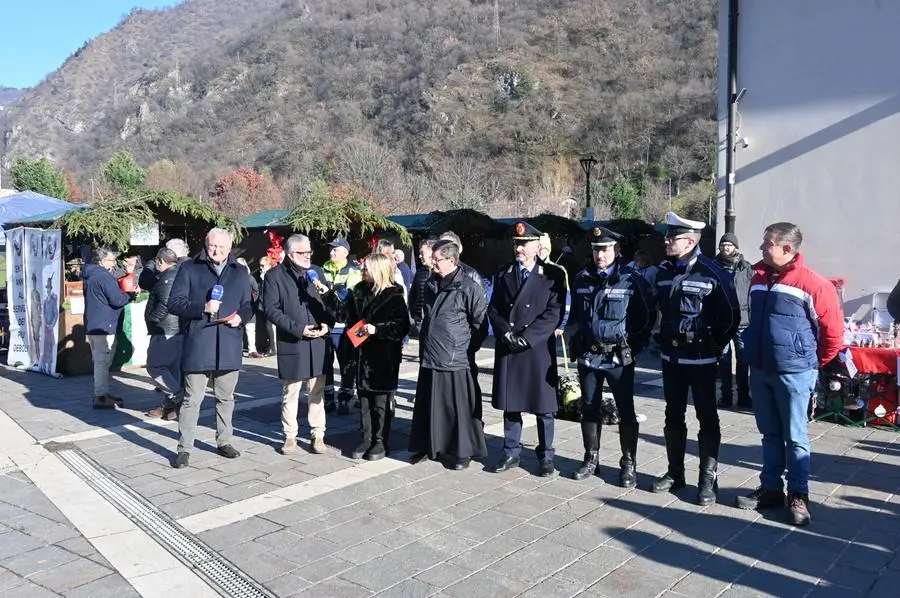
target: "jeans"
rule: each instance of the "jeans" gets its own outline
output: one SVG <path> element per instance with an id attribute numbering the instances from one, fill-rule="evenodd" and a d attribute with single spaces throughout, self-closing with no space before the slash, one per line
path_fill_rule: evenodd
<path id="1" fill-rule="evenodd" d="M 115 355 L 116 347 L 116 337 L 113 335 L 87 335 L 87 340 L 91 350 L 93 365 L 94 393 L 95 397 L 105 396 L 109 394 L 109 371 Z"/>
<path id="2" fill-rule="evenodd" d="M 180 394 L 182 390 L 182 379 L 181 364 L 183 345 L 183 335 L 178 334 L 168 337 L 164 335 L 151 335 L 147 353 L 147 371 L 157 387 L 166 394 L 165 406 L 169 408 L 175 408 L 181 401 Z"/>
<path id="3" fill-rule="evenodd" d="M 745 401 L 750 395 L 748 378 L 749 370 L 745 355 L 745 346 L 742 336 L 738 332 L 726 348 L 722 358 L 719 363 L 719 379 L 721 383 L 721 396 L 725 402 L 730 403 L 733 395 L 732 350 L 734 351 L 736 381 L 739 401 Z"/>
<path id="4" fill-rule="evenodd" d="M 750 383 L 757 426 L 762 435 L 763 457 L 763 467 L 760 476 L 761 487 L 765 490 L 781 491 L 783 487 L 782 474 L 787 468 L 787 488 L 789 492 L 807 494 L 810 465 L 810 444 L 808 436 L 807 408 L 818 377 L 818 370 L 814 369 L 795 373 L 771 373 L 751 367 Z"/>

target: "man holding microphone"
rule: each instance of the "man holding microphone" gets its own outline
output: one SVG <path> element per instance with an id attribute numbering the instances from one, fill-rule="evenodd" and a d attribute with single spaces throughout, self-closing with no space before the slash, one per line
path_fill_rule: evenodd
<path id="1" fill-rule="evenodd" d="M 169 298 L 169 312 L 181 318 L 184 338 L 182 365 L 184 376 L 184 395 L 179 418 L 180 439 L 174 467 L 179 468 L 187 467 L 193 446 L 199 414 L 208 381 L 212 380 L 216 404 L 216 436 L 217 452 L 225 458 L 236 458 L 241 455 L 232 445 L 232 417 L 234 405 L 234 392 L 242 362 L 243 336 L 240 326 L 251 317 L 251 299 L 249 279 L 244 268 L 237 264 L 230 254 L 234 238 L 229 231 L 214 227 L 206 236 L 205 249 L 195 259 L 182 263 L 175 278 Z"/>

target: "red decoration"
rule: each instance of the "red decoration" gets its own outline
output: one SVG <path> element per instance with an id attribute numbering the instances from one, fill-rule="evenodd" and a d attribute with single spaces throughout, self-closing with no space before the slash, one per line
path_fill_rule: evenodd
<path id="1" fill-rule="evenodd" d="M 284 237 L 279 235 L 272 230 L 266 232 L 268 238 L 271 246 L 267 250 L 267 255 L 274 264 L 280 264 L 284 257 L 285 253 L 281 243 L 284 241 Z"/>
<path id="2" fill-rule="evenodd" d="M 515 231 L 517 236 L 521 237 L 524 236 L 525 232 L 525 224 L 522 222 L 518 222 L 515 227 Z"/>
<path id="3" fill-rule="evenodd" d="M 377 244 L 379 240 L 378 236 L 374 234 L 369 243 L 369 247 L 370 251 L 374 250 L 374 249 Z"/>

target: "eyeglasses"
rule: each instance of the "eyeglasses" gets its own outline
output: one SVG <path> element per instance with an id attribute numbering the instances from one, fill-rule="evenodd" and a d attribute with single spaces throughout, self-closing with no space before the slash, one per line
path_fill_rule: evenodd
<path id="1" fill-rule="evenodd" d="M 301 257 L 308 257 L 310 256 L 314 253 L 310 250 L 311 251 L 300 251 L 290 252 L 294 255 Z"/>
<path id="2" fill-rule="evenodd" d="M 665 242 L 673 243 L 678 241 L 690 239 L 691 237 L 684 236 L 680 237 L 676 237 L 667 235 L 664 238 Z"/>

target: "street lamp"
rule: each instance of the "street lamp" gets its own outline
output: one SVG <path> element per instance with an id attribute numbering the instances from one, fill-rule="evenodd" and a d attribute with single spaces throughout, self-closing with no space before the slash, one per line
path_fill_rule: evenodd
<path id="1" fill-rule="evenodd" d="M 596 161 L 592 155 L 588 157 L 580 159 L 580 163 L 586 176 L 586 209 L 589 215 L 591 210 L 590 187 L 590 177 L 592 168 Z"/>

